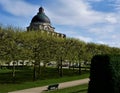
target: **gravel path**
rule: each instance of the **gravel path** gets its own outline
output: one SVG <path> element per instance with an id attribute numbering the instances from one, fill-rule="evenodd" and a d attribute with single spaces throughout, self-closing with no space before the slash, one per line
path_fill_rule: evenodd
<path id="1" fill-rule="evenodd" d="M 85 84 L 89 82 L 89 79 L 87 78 L 85 79 L 84 79 L 72 81 L 61 83 L 59 83 L 59 87 L 58 88 L 60 89 L 74 86 L 79 85 Z M 46 90 L 47 90 L 47 87 L 49 86 L 42 86 L 44 87 L 39 87 L 27 89 L 17 91 L 11 92 L 8 93 L 41 93 Z"/>

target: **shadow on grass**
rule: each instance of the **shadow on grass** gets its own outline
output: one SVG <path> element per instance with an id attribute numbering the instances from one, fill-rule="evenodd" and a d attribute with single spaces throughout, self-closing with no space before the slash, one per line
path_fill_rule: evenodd
<path id="1" fill-rule="evenodd" d="M 17 68 L 16 66 L 15 75 L 14 79 L 12 76 L 13 76 L 12 72 L 12 68 L 6 69 L 8 68 L 0 69 L 0 84 L 10 84 L 14 83 L 15 84 L 19 84 L 27 82 L 33 82 L 33 68 L 31 67 L 21 67 Z M 61 78 L 58 73 L 57 68 L 49 68 L 43 69 L 41 66 L 41 75 L 38 77 L 37 75 L 37 80 L 43 80 Z M 64 77 L 77 76 L 78 76 L 78 70 L 73 71 L 72 69 L 68 70 L 70 69 L 63 69 L 63 73 Z M 82 71 L 82 75 L 83 74 L 87 72 Z"/>
<path id="2" fill-rule="evenodd" d="M 29 81 L 32 81 L 32 71 L 28 69 L 19 70 L 19 69 L 15 71 L 15 76 L 13 79 L 12 69 L 0 69 L 0 84 L 11 84 L 14 83 L 16 84 L 19 83 L 17 84 L 22 83 Z M 22 69 L 22 68 L 21 67 L 21 69 Z"/>

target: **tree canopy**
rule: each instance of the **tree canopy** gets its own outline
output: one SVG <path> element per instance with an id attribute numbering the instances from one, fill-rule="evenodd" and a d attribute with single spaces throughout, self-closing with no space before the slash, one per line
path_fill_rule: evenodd
<path id="1" fill-rule="evenodd" d="M 42 33 L 39 31 L 33 31 L 29 32 L 18 30 L 20 29 L 8 28 L 4 28 L 0 27 L 0 60 L 10 61 L 13 60 L 34 60 L 47 62 L 52 61 L 56 61 L 56 62 L 62 58 L 62 60 L 66 60 L 73 61 L 73 60 L 86 61 L 90 62 L 91 59 L 94 55 L 99 54 L 120 54 L 120 48 L 112 47 L 111 47 L 107 45 L 91 43 L 85 43 L 85 42 L 78 39 L 70 38 L 64 38 L 54 37 L 46 33 Z"/>

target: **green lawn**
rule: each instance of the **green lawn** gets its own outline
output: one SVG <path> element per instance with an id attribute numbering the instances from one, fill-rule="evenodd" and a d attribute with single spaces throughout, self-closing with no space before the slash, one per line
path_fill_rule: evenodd
<path id="1" fill-rule="evenodd" d="M 63 89 L 53 90 L 49 91 L 45 91 L 42 93 L 87 93 L 88 85 L 89 84 L 83 84 L 85 85 L 80 85 L 76 86 Z"/>
<path id="2" fill-rule="evenodd" d="M 3 69 L 1 70 L 0 68 L 0 93 L 6 93 L 12 91 L 24 89 L 29 88 L 41 86 L 47 85 L 55 83 L 59 83 L 62 82 L 75 80 L 79 79 L 88 78 L 89 76 L 89 72 L 85 73 L 87 72 L 82 72 L 82 75 L 78 75 L 77 71 L 72 72 L 74 71 L 67 69 L 62 70 L 64 71 L 64 75 L 63 77 L 59 77 L 59 75 L 56 70 L 55 68 L 47 68 L 46 70 L 42 71 L 42 73 L 40 79 L 36 81 L 33 81 L 32 77 L 33 73 L 33 71 L 30 67 L 29 69 L 23 68 L 25 69 L 17 69 L 16 72 L 16 81 L 13 85 L 12 80 L 11 74 L 12 76 L 12 71 L 7 69 Z"/>

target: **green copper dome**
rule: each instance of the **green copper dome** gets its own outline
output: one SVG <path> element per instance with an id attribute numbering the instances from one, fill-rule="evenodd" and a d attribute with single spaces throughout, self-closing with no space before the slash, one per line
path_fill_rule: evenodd
<path id="1" fill-rule="evenodd" d="M 44 10 L 41 6 L 39 9 L 39 13 L 38 11 L 37 15 L 35 15 L 32 19 L 31 23 L 37 23 L 35 22 L 46 23 L 50 23 L 50 19 L 45 15 Z"/>

